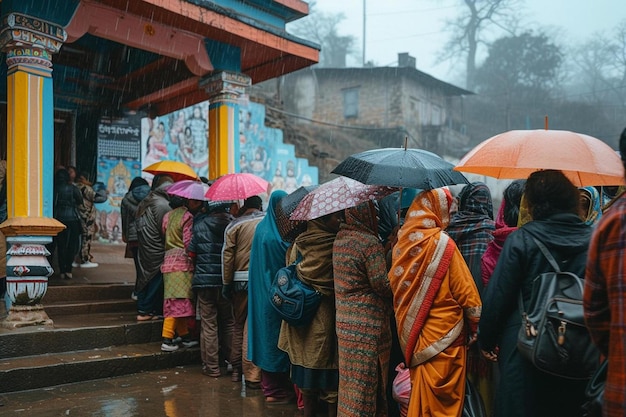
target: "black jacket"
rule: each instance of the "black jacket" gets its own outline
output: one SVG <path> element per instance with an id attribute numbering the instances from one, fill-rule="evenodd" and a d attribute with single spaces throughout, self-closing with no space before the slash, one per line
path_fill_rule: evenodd
<path id="1" fill-rule="evenodd" d="M 492 276 L 482 296 L 483 304 L 479 328 L 478 343 L 483 350 L 490 351 L 499 346 L 498 363 L 500 378 L 494 416 L 518 417 L 579 416 L 581 403 L 584 399 L 586 380 L 568 380 L 539 371 L 519 354 L 517 347 L 517 337 L 522 321 L 518 300 L 521 291 L 525 308 L 529 301 L 533 280 L 541 273 L 554 271 L 533 239 L 534 236 L 545 245 L 558 263 L 562 271 L 573 272 L 583 279 L 589 242 L 592 228 L 585 225 L 576 214 L 556 214 L 545 220 L 531 221 L 509 235 L 506 240 Z"/>
<path id="2" fill-rule="evenodd" d="M 122 200 L 120 208 L 122 224 L 122 229 L 123 237 L 125 242 L 135 242 L 138 240 L 135 222 L 138 205 L 150 192 L 150 186 L 146 184 L 135 187 L 133 190 L 128 191 Z"/>
<path id="3" fill-rule="evenodd" d="M 196 289 L 218 287 L 222 287 L 222 263 L 221 259 L 222 249 L 224 242 L 224 232 L 229 223 L 235 218 L 232 215 L 222 212 L 216 213 L 199 213 L 194 219 L 192 240 L 188 250 L 195 253 L 195 268 L 192 283 L 192 288 Z"/>
<path id="4" fill-rule="evenodd" d="M 140 274 L 137 280 L 136 290 L 140 291 L 155 277 L 160 273 L 160 269 L 164 259 L 165 252 L 164 239 L 162 225 L 165 214 L 171 210 L 170 201 L 170 197 L 165 190 L 172 182 L 165 182 L 153 190 L 140 202 L 137 208 L 137 216 L 135 222 L 139 246 L 138 253 L 138 262 Z"/>
<path id="5" fill-rule="evenodd" d="M 535 237 L 548 248 L 562 270 L 572 272 L 583 278 L 589 241 L 591 236 L 592 228 L 586 225 L 575 214 L 555 214 L 548 219 L 530 222 L 511 234 L 506 240 L 493 274 L 483 296 L 483 304 L 480 322 L 480 346 L 491 350 L 498 342 L 498 338 L 505 326 L 520 326 L 521 320 L 518 305 L 518 295 L 521 288 L 525 306 L 529 302 L 533 281 L 539 274 L 553 270 L 549 263 L 532 238 Z"/>
<path id="6" fill-rule="evenodd" d="M 80 221 L 78 210 L 78 208 L 83 202 L 82 194 L 76 186 L 70 183 L 64 182 L 58 182 L 55 184 L 54 195 L 54 205 L 53 209 L 54 213 L 54 217 L 62 223 L 66 224 L 69 222 Z"/>

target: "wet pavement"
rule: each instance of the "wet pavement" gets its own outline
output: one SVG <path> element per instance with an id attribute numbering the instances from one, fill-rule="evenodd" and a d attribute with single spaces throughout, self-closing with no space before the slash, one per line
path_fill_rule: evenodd
<path id="1" fill-rule="evenodd" d="M 143 416 L 150 417 L 185 417 L 189 416 L 208 417 L 280 417 L 284 416 L 297 417 L 302 415 L 295 404 L 279 405 L 267 405 L 260 390 L 246 390 L 245 384 L 230 381 L 229 375 L 218 378 L 213 378 L 202 375 L 200 364 L 163 370 L 152 371 L 120 377 L 89 381 L 34 390 L 0 394 L 0 416 L 34 416 L 41 417 L 66 416 L 121 417 Z"/>
<path id="2" fill-rule="evenodd" d="M 144 416 L 149 417 L 185 417 L 189 416 L 208 417 L 264 417 L 301 416 L 296 404 L 280 405 L 267 405 L 260 390 L 246 390 L 245 384 L 231 382 L 229 375 L 214 379 L 201 374 L 201 365 L 197 364 L 160 370 L 150 371 L 118 377 L 95 380 L 13 393 L 0 393 L 0 416 L 54 417 L 59 416 L 124 417 Z M 66 286 L 92 284 L 128 284 L 134 282 L 134 270 L 132 259 L 124 258 L 124 246 L 98 243 L 93 244 L 92 253 L 100 266 L 92 269 L 74 268 L 72 280 L 61 280 L 56 273 L 50 278 L 49 286 Z M 94 315 L 60 318 L 54 323 L 57 328 L 75 328 L 93 325 L 95 320 L 102 324 L 103 320 L 126 323 L 134 323 L 134 314 Z M 26 332 L 38 330 L 35 328 L 27 328 L 12 331 Z"/>
<path id="3" fill-rule="evenodd" d="M 73 279 L 64 280 L 60 278 L 55 256 L 52 260 L 52 266 L 55 272 L 49 279 L 49 285 L 64 285 L 105 284 L 134 284 L 135 280 L 135 272 L 132 258 L 125 258 L 125 244 L 109 244 L 96 241 L 92 245 L 91 253 L 93 256 L 93 261 L 100 265 L 95 268 L 86 268 L 76 267 L 72 268 Z"/>

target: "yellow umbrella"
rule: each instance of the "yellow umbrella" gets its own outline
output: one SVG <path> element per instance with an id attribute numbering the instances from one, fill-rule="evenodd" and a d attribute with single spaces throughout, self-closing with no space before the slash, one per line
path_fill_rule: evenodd
<path id="1" fill-rule="evenodd" d="M 185 179 L 198 180 L 199 178 L 196 172 L 188 165 L 180 161 L 168 160 L 164 160 L 152 164 L 142 170 L 153 175 L 162 174 L 166 174 L 171 176 L 174 181 L 187 180 Z"/>

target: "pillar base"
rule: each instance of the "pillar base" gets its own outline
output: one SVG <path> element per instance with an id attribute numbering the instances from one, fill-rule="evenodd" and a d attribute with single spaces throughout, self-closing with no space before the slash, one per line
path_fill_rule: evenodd
<path id="1" fill-rule="evenodd" d="M 22 235 L 49 236 L 55 236 L 67 227 L 64 224 L 53 218 L 29 216 L 31 217 L 13 217 L 8 219 L 0 224 L 0 230 L 6 237 Z"/>
<path id="2" fill-rule="evenodd" d="M 1 322 L 3 328 L 9 329 L 13 329 L 31 326 L 40 326 L 53 327 L 53 321 L 49 317 L 41 304 L 37 304 L 32 306 L 13 305 L 10 309 L 7 318 Z"/>

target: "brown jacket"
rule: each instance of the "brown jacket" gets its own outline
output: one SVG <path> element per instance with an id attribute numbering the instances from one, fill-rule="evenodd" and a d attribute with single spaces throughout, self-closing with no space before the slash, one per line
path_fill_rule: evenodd
<path id="1" fill-rule="evenodd" d="M 247 274 L 239 274 L 235 277 L 237 271 L 241 272 L 248 271 L 249 261 L 252 242 L 257 225 L 263 218 L 265 213 L 261 211 L 254 211 L 250 213 L 242 215 L 229 224 L 225 231 L 225 236 L 222 254 L 223 284 L 230 284 L 234 281 L 247 281 Z"/>

